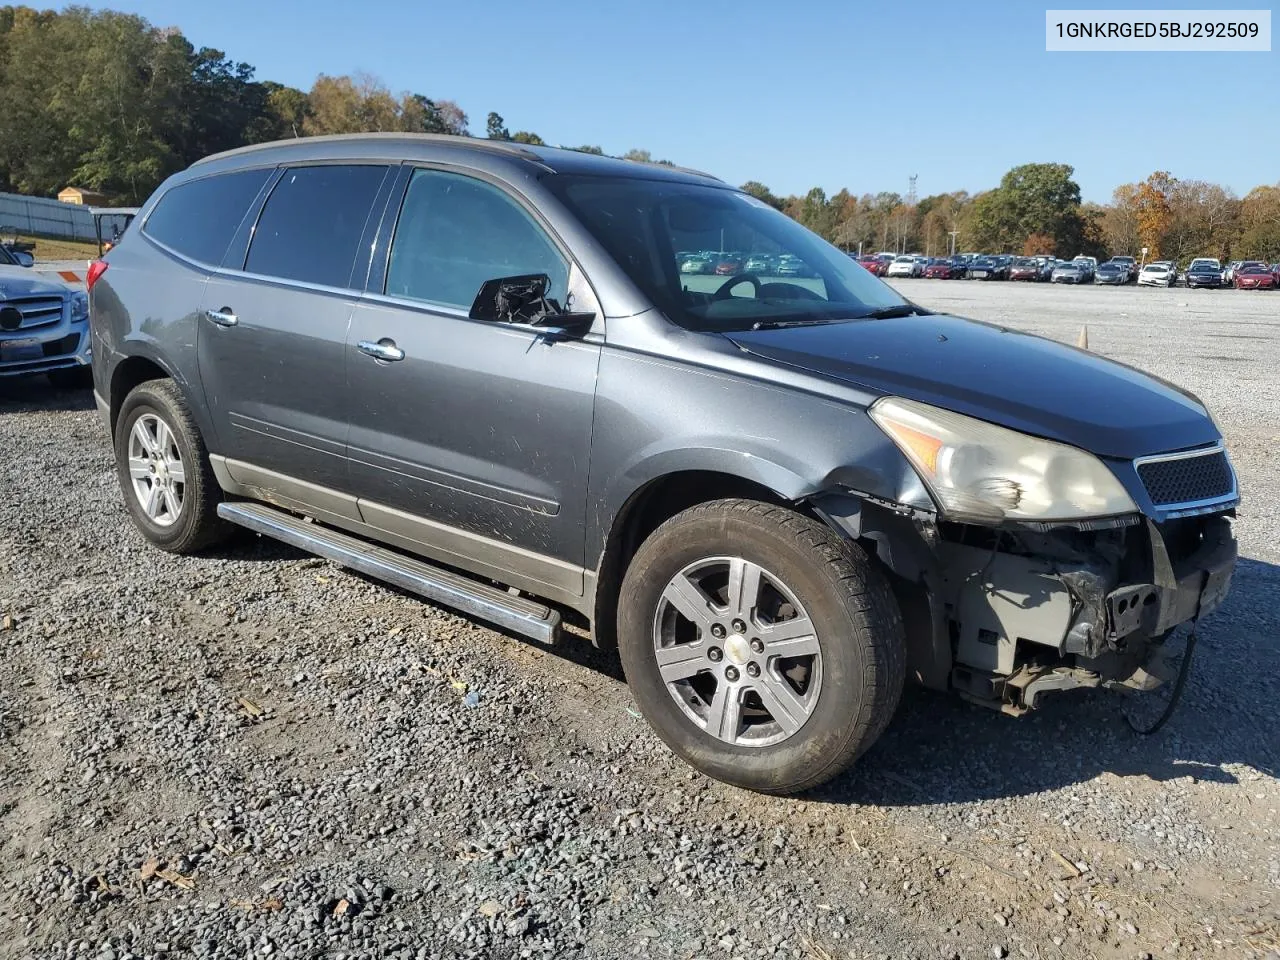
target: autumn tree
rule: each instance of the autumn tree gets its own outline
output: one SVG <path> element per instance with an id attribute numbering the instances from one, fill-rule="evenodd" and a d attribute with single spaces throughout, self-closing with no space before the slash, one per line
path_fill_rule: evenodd
<path id="1" fill-rule="evenodd" d="M 1103 212 L 1101 218 L 1101 228 L 1107 248 L 1117 255 L 1131 255 L 1137 257 L 1141 246 L 1139 231 L 1137 202 L 1138 184 L 1122 184 L 1113 191 L 1112 202 Z"/>
<path id="2" fill-rule="evenodd" d="M 1020 252 L 1024 256 L 1033 256 L 1052 255 L 1056 254 L 1056 242 L 1053 237 L 1042 233 L 1032 233 L 1024 240 Z"/>
<path id="3" fill-rule="evenodd" d="M 1239 249 L 1252 258 L 1265 259 L 1270 262 L 1280 262 L 1280 183 L 1274 186 L 1258 186 L 1248 193 L 1241 203 L 1241 224 L 1243 231 L 1239 240 Z"/>
<path id="4" fill-rule="evenodd" d="M 1134 205 L 1139 241 L 1147 250 L 1147 259 L 1157 260 L 1162 258 L 1161 246 L 1164 241 L 1172 223 L 1172 214 L 1169 201 L 1169 196 L 1176 181 L 1168 172 L 1157 171 L 1138 185 L 1134 198 Z"/>

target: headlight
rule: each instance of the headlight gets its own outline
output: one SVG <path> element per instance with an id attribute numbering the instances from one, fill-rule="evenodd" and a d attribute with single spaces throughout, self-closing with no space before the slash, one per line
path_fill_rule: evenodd
<path id="1" fill-rule="evenodd" d="M 72 322 L 80 322 L 88 319 L 89 313 L 89 298 L 87 293 L 81 292 L 77 292 L 72 295 L 71 304 L 70 318 Z"/>
<path id="2" fill-rule="evenodd" d="M 1006 519 L 1042 521 L 1092 518 L 1137 512 L 1136 505 L 1113 474 L 1094 456 L 1076 448 L 1027 435 L 915 401 L 886 397 L 874 405 L 869 413 L 912 463 L 948 517 L 986 521 Z"/>

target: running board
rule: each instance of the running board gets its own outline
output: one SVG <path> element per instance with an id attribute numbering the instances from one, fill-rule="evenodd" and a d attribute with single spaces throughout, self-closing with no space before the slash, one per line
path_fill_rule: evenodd
<path id="1" fill-rule="evenodd" d="M 218 515 L 225 520 L 288 544 L 464 613 L 520 634 L 544 644 L 552 644 L 556 641 L 561 619 L 558 611 L 491 586 L 260 503 L 225 502 L 218 505 Z"/>

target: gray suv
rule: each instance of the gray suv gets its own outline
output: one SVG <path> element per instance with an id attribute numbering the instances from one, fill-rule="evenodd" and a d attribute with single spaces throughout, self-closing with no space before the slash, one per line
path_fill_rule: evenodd
<path id="1" fill-rule="evenodd" d="M 235 524 L 284 541 L 540 642 L 555 642 L 563 617 L 590 625 L 595 644 L 617 647 L 636 702 L 659 735 L 696 769 L 731 783 L 778 794 L 809 789 L 847 768 L 888 725 L 907 679 L 1016 715 L 1047 691 L 1108 684 L 1148 687 L 1159 678 L 1162 641 L 1176 625 L 1207 614 L 1226 596 L 1235 558 L 1236 478 L 1213 420 L 1195 397 L 1135 370 L 1052 341 L 919 308 L 793 220 L 712 176 L 554 149 L 448 137 L 390 135 L 305 139 L 218 154 L 165 181 L 94 275 L 91 309 L 96 400 L 111 431 L 126 508 L 148 541 L 179 554 L 210 546 Z M 681 272 L 688 250 L 764 271 Z"/>

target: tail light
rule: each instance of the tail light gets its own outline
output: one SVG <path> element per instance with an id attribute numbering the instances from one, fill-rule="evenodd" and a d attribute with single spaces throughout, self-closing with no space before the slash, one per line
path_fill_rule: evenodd
<path id="1" fill-rule="evenodd" d="M 108 267 L 108 263 L 103 260 L 95 260 L 89 264 L 86 279 L 86 289 L 91 291 L 96 282 L 106 271 Z"/>

